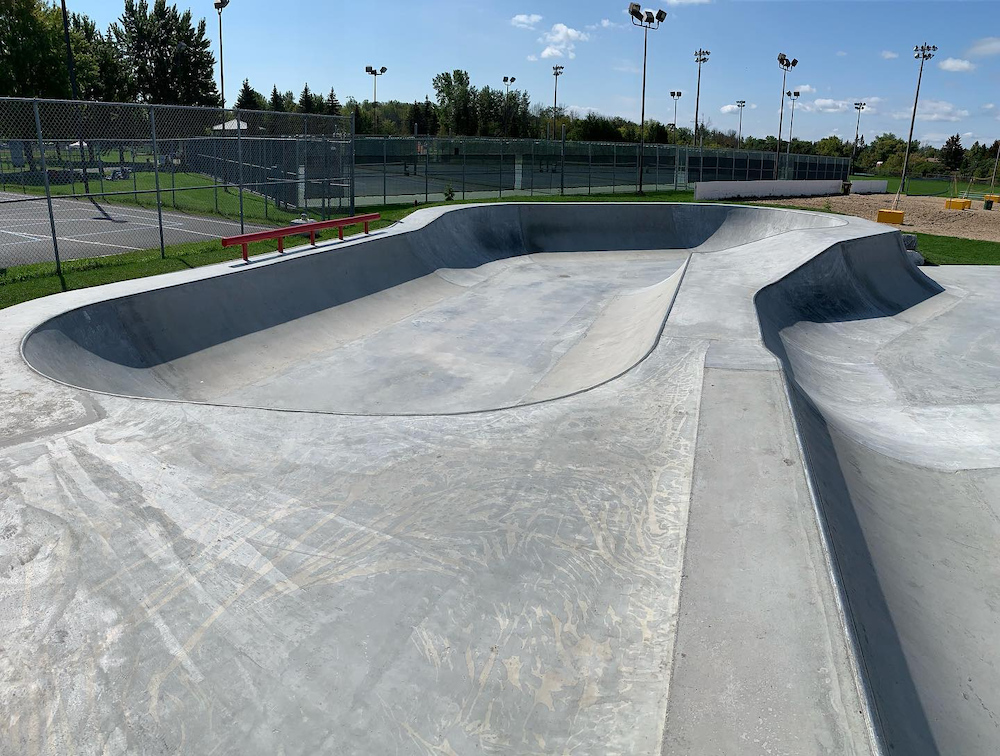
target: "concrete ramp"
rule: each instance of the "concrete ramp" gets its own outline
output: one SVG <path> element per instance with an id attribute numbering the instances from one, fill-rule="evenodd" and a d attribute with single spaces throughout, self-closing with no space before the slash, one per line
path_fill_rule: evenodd
<path id="1" fill-rule="evenodd" d="M 1000 710 L 1000 647 L 995 586 L 1000 582 L 1000 423 L 995 388 L 1000 382 L 1000 358 L 976 333 L 997 324 L 1000 309 L 985 302 L 1000 280 L 984 275 L 972 289 L 946 288 L 910 264 L 899 246 L 875 237 L 841 242 L 761 291 L 756 299 L 765 341 L 784 366 L 808 467 L 825 518 L 834 557 L 884 745 L 890 753 L 922 755 L 994 753 L 1000 745 L 996 712 Z"/>
<path id="2" fill-rule="evenodd" d="M 802 227 L 839 225 L 838 218 L 760 208 L 675 205 L 568 205 L 562 206 L 508 205 L 462 209 L 400 233 L 236 273 L 90 305 L 61 315 L 38 328 L 25 342 L 24 355 L 30 364 L 45 375 L 74 386 L 126 396 L 241 406 L 356 414 L 443 414 L 479 411 L 541 401 L 584 391 L 627 371 L 652 348 L 669 309 L 683 263 L 690 251 L 717 251 Z"/>

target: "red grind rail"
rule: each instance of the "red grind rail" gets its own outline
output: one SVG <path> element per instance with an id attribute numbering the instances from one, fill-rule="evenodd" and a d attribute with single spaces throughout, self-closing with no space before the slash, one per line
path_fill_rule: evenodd
<path id="1" fill-rule="evenodd" d="M 284 253 L 284 237 L 299 234 L 309 233 L 310 244 L 315 246 L 316 242 L 315 236 L 317 231 L 330 228 L 337 228 L 339 240 L 344 240 L 343 231 L 344 227 L 357 224 L 364 224 L 364 234 L 369 234 L 369 223 L 380 219 L 380 215 L 376 213 L 370 213 L 332 220 L 311 222 L 298 225 L 222 238 L 221 242 L 223 247 L 241 245 L 243 261 L 248 261 L 248 243 L 272 239 L 278 239 L 278 253 Z"/>

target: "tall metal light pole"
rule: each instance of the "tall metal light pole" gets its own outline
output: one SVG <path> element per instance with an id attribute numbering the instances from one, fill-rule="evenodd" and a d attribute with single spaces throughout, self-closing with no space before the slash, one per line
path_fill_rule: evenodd
<path id="1" fill-rule="evenodd" d="M 222 104 L 222 108 L 225 109 L 224 75 L 223 52 L 223 37 L 222 10 L 229 4 L 230 0 L 215 0 L 214 6 L 218 13 L 219 23 L 219 56 L 220 78 L 220 92 Z"/>
<path id="2" fill-rule="evenodd" d="M 856 133 L 852 149 L 851 157 L 849 163 L 848 180 L 849 182 L 853 169 L 853 162 L 856 156 L 860 130 L 860 123 L 861 113 L 866 107 L 866 102 L 855 102 L 854 107 L 857 111 Z"/>
<path id="3" fill-rule="evenodd" d="M 700 49 L 694 52 L 695 60 L 698 65 L 698 71 L 696 97 L 696 107 L 693 140 L 693 146 L 698 147 L 698 142 L 699 120 L 700 90 L 701 68 L 703 63 L 708 61 L 710 54 L 708 50 Z"/>
<path id="4" fill-rule="evenodd" d="M 742 139 L 742 113 L 744 108 L 746 104 L 746 100 L 738 100 L 736 104 L 739 110 L 739 121 L 738 144 L 737 149 L 741 149 Z"/>
<path id="5" fill-rule="evenodd" d="M 674 136 L 676 140 L 677 132 L 677 101 L 682 97 L 682 92 L 678 90 L 679 91 L 671 91 L 670 95 L 674 102 L 674 114 L 672 126 L 674 131 Z"/>
<path id="6" fill-rule="evenodd" d="M 509 94 L 510 86 L 516 81 L 516 77 L 510 76 L 503 76 L 503 83 L 505 87 L 504 118 L 503 134 L 505 138 L 508 136 L 508 122 L 509 100 Z"/>
<path id="7" fill-rule="evenodd" d="M 790 152 L 793 134 L 795 101 L 800 97 L 800 91 L 787 91 L 786 94 L 791 100 L 792 104 L 791 104 L 790 127 L 788 144 L 786 152 L 786 165 L 791 165 L 790 158 Z M 793 171 L 793 179 L 794 177 L 794 169 Z"/>
<path id="8" fill-rule="evenodd" d="M 937 47 L 925 44 L 914 47 L 914 58 L 920 60 L 917 86 L 916 90 L 909 134 L 904 155 L 904 160 L 900 184 L 894 199 L 892 209 L 896 210 L 905 181 L 908 165 L 908 161 L 912 140 L 920 88 L 924 63 L 934 57 Z"/>
<path id="9" fill-rule="evenodd" d="M 643 194 L 643 168 L 644 146 L 644 116 L 646 77 L 646 66 L 648 39 L 648 33 L 650 29 L 656 30 L 667 17 L 666 12 L 661 9 L 657 10 L 655 14 L 649 10 L 642 11 L 639 3 L 632 2 L 628 9 L 633 25 L 642 28 L 644 32 L 644 44 L 641 107 L 640 138 L 640 149 L 638 159 L 638 183 L 637 194 Z"/>
<path id="10" fill-rule="evenodd" d="M 65 46 L 67 55 L 67 62 L 73 100 L 79 100 L 79 94 L 75 70 L 75 62 L 71 42 L 69 26 L 69 18 L 65 0 L 61 0 L 61 6 Z M 82 122 L 78 108 L 76 112 L 78 144 L 78 150 L 83 171 L 83 181 L 86 194 L 90 192 L 88 170 L 85 163 L 85 150 L 83 137 Z"/>
<path id="11" fill-rule="evenodd" d="M 799 60 L 795 59 L 789 59 L 783 52 L 778 55 L 777 60 L 780 68 L 783 70 L 783 74 L 781 94 L 781 105 L 779 119 L 779 127 L 777 135 L 777 142 L 774 177 L 776 181 L 779 176 L 781 135 L 783 126 L 783 109 L 784 103 L 787 72 L 796 66 Z"/>
<path id="12" fill-rule="evenodd" d="M 372 66 L 366 66 L 365 72 L 373 76 L 373 110 L 374 130 L 377 134 L 378 128 L 378 111 L 377 88 L 377 77 L 383 75 L 387 72 L 387 67 L 382 66 L 379 70 Z"/>
<path id="13" fill-rule="evenodd" d="M 555 140 L 556 136 L 556 125 L 557 103 L 558 77 L 564 72 L 564 66 L 560 65 L 556 65 L 552 67 L 553 69 L 553 74 L 555 82 L 554 89 L 554 98 L 552 122 L 552 139 Z"/>

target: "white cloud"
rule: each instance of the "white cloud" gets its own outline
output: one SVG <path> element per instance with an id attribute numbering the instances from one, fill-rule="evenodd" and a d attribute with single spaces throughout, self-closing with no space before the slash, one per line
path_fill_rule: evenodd
<path id="1" fill-rule="evenodd" d="M 546 45 L 539 56 L 544 59 L 567 57 L 571 59 L 575 58 L 575 46 L 577 42 L 584 42 L 590 39 L 587 33 L 567 26 L 561 23 L 555 23 L 549 31 L 544 33 L 538 41 Z"/>
<path id="2" fill-rule="evenodd" d="M 720 113 L 726 114 L 730 114 L 735 113 L 739 110 L 738 106 L 734 104 L 728 104 L 720 107 Z"/>
<path id="3" fill-rule="evenodd" d="M 970 72 L 976 69 L 976 65 L 967 60 L 955 58 L 946 58 L 938 63 L 939 68 L 945 71 L 954 72 Z"/>
<path id="4" fill-rule="evenodd" d="M 993 111 L 996 107 L 997 106 L 993 103 L 987 103 L 982 106 L 982 110 L 987 111 Z"/>
<path id="5" fill-rule="evenodd" d="M 666 4 L 669 6 L 686 5 L 703 4 L 707 4 L 711 2 L 711 0 L 666 0 Z"/>
<path id="6" fill-rule="evenodd" d="M 969 111 L 958 108 L 952 103 L 945 101 L 929 99 L 920 100 L 917 113 L 917 120 L 936 122 L 940 121 L 947 122 L 957 122 L 969 116 Z M 893 119 L 910 119 L 912 111 L 906 110 L 889 114 Z"/>
<path id="7" fill-rule="evenodd" d="M 883 59 L 889 60 L 898 58 L 899 54 L 895 52 L 887 50 L 883 50 L 880 54 Z"/>
<path id="8" fill-rule="evenodd" d="M 836 52 L 836 56 L 841 57 L 843 57 L 847 56 L 847 52 L 841 50 Z"/>
<path id="9" fill-rule="evenodd" d="M 635 74 L 641 73 L 640 68 L 635 64 L 625 59 L 619 59 L 613 67 L 613 70 L 624 73 Z"/>
<path id="10" fill-rule="evenodd" d="M 597 108 L 588 106 L 574 105 L 568 105 L 566 110 L 575 114 L 579 117 L 580 115 L 585 116 L 590 113 L 599 114 L 602 112 Z"/>
<path id="11" fill-rule="evenodd" d="M 538 60 L 538 56 L 533 54 L 529 54 L 526 59 L 531 62 L 534 62 Z"/>
<path id="12" fill-rule="evenodd" d="M 610 20 L 610 19 L 605 18 L 600 20 L 600 22 L 593 24 L 588 24 L 585 28 L 589 30 L 606 29 L 624 28 L 624 24 L 617 23 Z"/>
<path id="13" fill-rule="evenodd" d="M 967 52 L 967 55 L 974 57 L 982 57 L 1000 55 L 1000 37 L 987 37 L 977 40 Z"/>
<path id="14" fill-rule="evenodd" d="M 800 84 L 795 90 L 805 94 L 815 93 L 817 90 L 812 86 L 808 84 Z"/>
<path id="15" fill-rule="evenodd" d="M 830 113 L 840 113 L 845 112 L 852 108 L 853 104 L 846 100 L 838 100 L 827 98 L 817 98 L 812 105 L 812 108 L 819 112 Z"/>
<path id="16" fill-rule="evenodd" d="M 542 16 L 538 14 L 517 14 L 510 19 L 510 24 L 518 28 L 533 30 L 535 29 L 535 25 L 542 20 Z"/>

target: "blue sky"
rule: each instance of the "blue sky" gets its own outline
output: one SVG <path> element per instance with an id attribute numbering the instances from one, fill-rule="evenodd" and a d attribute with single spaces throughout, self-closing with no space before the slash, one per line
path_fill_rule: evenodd
<path id="1" fill-rule="evenodd" d="M 861 128 L 868 138 L 887 130 L 906 137 L 918 67 L 911 48 L 925 42 L 939 46 L 937 56 L 925 66 L 915 137 L 937 145 L 954 132 L 963 134 L 963 144 L 1000 138 L 1000 35 L 1000 7 L 994 2 L 881 2 L 667 0 L 642 6 L 667 10 L 668 18 L 660 30 L 650 32 L 646 113 L 666 123 L 673 119 L 670 89 L 683 90 L 677 122 L 693 124 L 696 75 L 693 51 L 701 46 L 712 52 L 703 68 L 701 108 L 714 127 L 736 128 L 738 116 L 725 107 L 744 98 L 744 133 L 759 135 L 776 132 L 781 79 L 775 56 L 782 51 L 800 60 L 787 85 L 803 92 L 795 112 L 795 135 L 815 139 L 832 133 L 853 139 L 856 99 L 868 102 Z M 299 92 L 304 81 L 324 93 L 333 85 L 340 97 L 371 98 L 371 77 L 363 73 L 366 64 L 389 67 L 379 82 L 379 97 L 411 100 L 433 95 L 430 79 L 441 70 L 468 69 L 474 84 L 500 86 L 503 75 L 514 75 L 535 101 L 552 102 L 552 64 L 567 67 L 559 82 L 559 105 L 639 119 L 643 33 L 630 25 L 625 2 L 602 0 L 384 0 L 376 4 L 343 0 L 233 0 L 224 12 L 226 99 L 231 103 L 244 76 L 260 91 L 269 92 L 272 84 Z M 84 11 L 104 26 L 121 14 L 122 0 L 68 0 L 71 10 Z M 190 4 L 196 16 L 207 16 L 213 44 L 217 44 L 217 20 L 210 0 Z"/>

